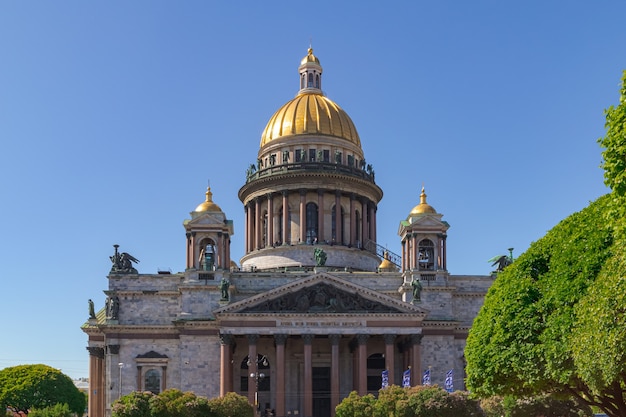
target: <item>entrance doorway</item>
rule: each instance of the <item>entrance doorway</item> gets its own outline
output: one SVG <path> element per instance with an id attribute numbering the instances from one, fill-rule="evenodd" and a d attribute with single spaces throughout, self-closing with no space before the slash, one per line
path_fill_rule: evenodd
<path id="1" fill-rule="evenodd" d="M 312 403 L 313 407 L 313 417 L 327 417 L 331 415 L 330 386 L 330 373 L 331 375 L 330 367 L 312 367 L 312 379 L 313 399 Z"/>

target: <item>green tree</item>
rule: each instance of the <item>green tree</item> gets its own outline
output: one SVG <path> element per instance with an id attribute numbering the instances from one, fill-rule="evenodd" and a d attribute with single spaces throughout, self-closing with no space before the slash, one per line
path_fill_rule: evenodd
<path id="1" fill-rule="evenodd" d="M 603 162 L 606 183 L 613 191 L 562 221 L 534 244 L 498 277 L 490 290 L 469 334 L 466 349 L 468 387 L 477 395 L 530 396 L 546 393 L 577 397 L 589 405 L 596 406 L 610 416 L 626 416 L 626 330 L 626 285 L 623 281 L 626 273 L 626 185 L 626 72 L 623 73 L 620 105 L 606 109 L 606 136 L 598 141 L 604 147 Z"/>
<path id="2" fill-rule="evenodd" d="M 156 395 L 150 392 L 138 392 L 134 391 L 127 395 L 123 396 L 114 402 L 112 409 L 112 417 L 147 417 L 151 416 L 151 401 Z"/>
<path id="3" fill-rule="evenodd" d="M 611 106 L 605 110 L 606 124 L 605 122 L 606 135 L 597 141 L 604 149 L 602 154 L 603 160 L 602 166 L 605 171 L 604 176 L 606 185 L 616 192 L 616 196 L 626 196 L 626 70 L 622 75 L 622 81 L 620 93 L 620 102 L 618 106 Z"/>
<path id="4" fill-rule="evenodd" d="M 373 416 L 376 400 L 373 395 L 369 394 L 363 396 L 359 396 L 356 391 L 352 391 L 335 409 L 336 412 L 335 417 L 371 417 Z"/>
<path id="5" fill-rule="evenodd" d="M 71 379 L 60 371 L 46 365 L 39 364 L 35 365 L 21 365 L 0 370 L 0 407 L 19 413 L 28 414 L 31 409 L 42 409 L 59 404 L 67 404 L 71 412 L 82 415 L 86 404 L 84 394 L 80 392 Z"/>
<path id="6" fill-rule="evenodd" d="M 215 398 L 209 400 L 209 406 L 213 414 L 212 415 L 216 417 L 254 417 L 254 406 L 249 403 L 248 398 L 233 392 L 229 392 L 223 397 Z"/>
<path id="7" fill-rule="evenodd" d="M 592 393 L 574 362 L 573 349 L 581 343 L 573 334 L 578 325 L 577 306 L 614 252 L 612 227 L 605 219 L 605 214 L 610 210 L 611 198 L 607 195 L 590 204 L 587 208 L 566 218 L 539 240 L 500 274 L 488 292 L 483 307 L 476 318 L 468 338 L 465 353 L 467 361 L 467 385 L 471 391 L 481 396 L 499 395 L 532 396 L 543 393 L 559 393 L 567 396 L 574 395 L 593 405 L 597 400 L 590 397 Z"/>
<path id="8" fill-rule="evenodd" d="M 496 396 L 482 400 L 480 404 L 487 417 L 585 417 L 594 416 L 590 407 L 573 399 L 559 399 L 549 395 L 541 395 L 541 396 L 529 398 L 520 398 L 510 397 L 504 398 Z"/>
<path id="9" fill-rule="evenodd" d="M 46 408 L 40 409 L 32 409 L 29 414 L 29 417 L 73 417 L 75 414 L 71 412 L 68 405 L 64 403 L 65 404 L 56 404 L 52 406 Z"/>

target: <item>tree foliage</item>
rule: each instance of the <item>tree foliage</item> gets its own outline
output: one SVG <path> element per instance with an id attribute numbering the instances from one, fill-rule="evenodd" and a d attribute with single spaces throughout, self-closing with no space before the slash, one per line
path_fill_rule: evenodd
<path id="1" fill-rule="evenodd" d="M 150 392 L 133 392 L 117 400 L 113 405 L 112 417 L 254 417 L 254 407 L 248 402 L 247 398 L 232 392 L 221 398 L 209 399 L 201 396 L 197 396 L 191 392 L 185 392 L 175 389 L 169 389 L 157 395 Z"/>
<path id="2" fill-rule="evenodd" d="M 453 393 L 449 393 L 436 385 L 428 386 L 418 386 L 411 388 L 402 388 L 394 385 L 380 390 L 377 398 L 370 394 L 361 397 L 354 391 L 336 407 L 336 417 L 428 417 L 432 416 L 443 417 L 479 417 L 484 415 L 477 401 L 470 399 L 466 393 L 458 391 Z"/>
<path id="3" fill-rule="evenodd" d="M 71 379 L 60 371 L 46 365 L 38 364 L 36 365 L 21 365 L 0 370 L 0 407 L 19 413 L 28 414 L 31 409 L 44 409 L 59 404 L 67 404 L 71 412 L 82 415 L 86 405 L 85 395 L 79 391 Z"/>
<path id="4" fill-rule="evenodd" d="M 478 395 L 522 396 L 550 393 L 575 395 L 590 405 L 597 406 L 610 416 L 626 416 L 626 295 L 626 259 L 626 131 L 626 72 L 623 73 L 620 105 L 606 109 L 606 136 L 598 141 L 604 147 L 603 158 L 605 182 L 613 191 L 597 200 L 581 211 L 566 218 L 535 243 L 498 277 L 491 288 L 469 334 L 466 349 L 468 388 Z"/>
<path id="5" fill-rule="evenodd" d="M 574 399 L 559 399 L 549 395 L 543 395 L 536 397 L 527 397 L 523 398 L 507 397 L 505 398 L 496 396 L 487 398 L 481 401 L 480 405 L 485 413 L 486 417 L 584 417 L 594 416 L 590 407 Z"/>
<path id="6" fill-rule="evenodd" d="M 40 409 L 31 409 L 28 417 L 72 417 L 76 415 L 71 412 L 68 405 L 64 403 L 65 404 L 56 404 L 52 406 L 46 408 Z"/>
<path id="7" fill-rule="evenodd" d="M 605 126 L 607 132 L 606 135 L 598 140 L 599 144 L 604 148 L 602 166 L 605 171 L 604 177 L 606 186 L 608 186 L 620 196 L 626 195 L 626 71 L 624 71 L 622 77 L 622 81 L 620 93 L 620 102 L 618 106 L 611 106 L 605 110 L 606 121 Z"/>

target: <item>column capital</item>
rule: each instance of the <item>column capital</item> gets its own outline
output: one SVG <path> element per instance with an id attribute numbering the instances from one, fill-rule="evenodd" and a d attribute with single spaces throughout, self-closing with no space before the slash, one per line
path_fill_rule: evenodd
<path id="1" fill-rule="evenodd" d="M 233 335 L 229 334 L 220 334 L 219 336 L 221 345 L 231 345 L 233 341 Z"/>
<path id="2" fill-rule="evenodd" d="M 386 345 L 393 345 L 396 339 L 396 335 L 392 334 L 385 334 L 383 337 Z"/>
<path id="3" fill-rule="evenodd" d="M 411 343 L 414 345 L 421 345 L 421 341 L 423 337 L 423 335 L 421 334 L 412 334 L 410 337 Z"/>
<path id="4" fill-rule="evenodd" d="M 86 347 L 86 348 L 88 351 L 90 356 L 93 356 L 102 359 L 104 359 L 105 354 L 104 353 L 104 348 L 100 347 Z"/>
<path id="5" fill-rule="evenodd" d="M 367 334 L 357 334 L 356 337 L 359 346 L 360 345 L 365 345 L 367 342 L 370 336 Z"/>
<path id="6" fill-rule="evenodd" d="M 246 336 L 250 345 L 256 345 L 257 342 L 259 338 L 259 335 L 257 334 L 250 334 Z"/>
<path id="7" fill-rule="evenodd" d="M 274 335 L 275 344 L 278 345 L 285 345 L 287 340 L 289 336 L 286 334 L 278 334 Z"/>
<path id="8" fill-rule="evenodd" d="M 311 345 L 312 343 L 312 341 L 315 337 L 315 335 L 311 334 L 306 334 L 302 335 L 303 340 L 305 345 Z"/>
<path id="9" fill-rule="evenodd" d="M 341 335 L 337 334 L 332 334 L 327 337 L 330 339 L 331 345 L 336 346 L 334 345 L 339 345 L 340 339 L 341 339 Z"/>
<path id="10" fill-rule="evenodd" d="M 119 354 L 120 346 L 119 344 L 110 344 L 112 345 L 107 345 L 107 347 L 106 348 L 108 353 L 113 354 Z"/>

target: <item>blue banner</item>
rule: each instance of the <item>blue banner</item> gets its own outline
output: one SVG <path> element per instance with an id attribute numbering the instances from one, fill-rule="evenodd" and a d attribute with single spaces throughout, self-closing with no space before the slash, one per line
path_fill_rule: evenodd
<path id="1" fill-rule="evenodd" d="M 446 375 L 445 382 L 445 387 L 446 391 L 451 392 L 454 390 L 453 385 L 453 370 L 449 370 Z"/>
<path id="2" fill-rule="evenodd" d="M 383 389 L 389 386 L 388 373 L 389 375 L 388 370 L 383 370 L 382 373 L 381 378 L 382 376 L 382 386 L 381 386 Z"/>
<path id="3" fill-rule="evenodd" d="M 407 369 L 407 370 L 403 372 L 403 375 L 402 386 L 406 388 L 410 387 L 410 369 Z"/>
<path id="4" fill-rule="evenodd" d="M 429 369 L 424 372 L 422 380 L 422 385 L 430 385 L 431 383 L 430 373 L 430 369 Z"/>

